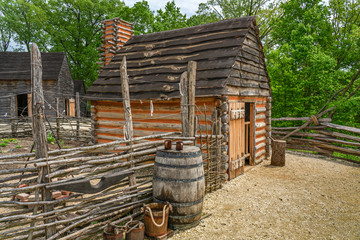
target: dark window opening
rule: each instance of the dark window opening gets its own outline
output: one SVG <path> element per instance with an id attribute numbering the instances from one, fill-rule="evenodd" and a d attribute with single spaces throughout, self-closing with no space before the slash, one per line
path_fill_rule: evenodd
<path id="1" fill-rule="evenodd" d="M 20 116 L 28 116 L 28 95 L 26 94 L 20 94 L 22 95 L 17 95 L 17 115 Z"/>

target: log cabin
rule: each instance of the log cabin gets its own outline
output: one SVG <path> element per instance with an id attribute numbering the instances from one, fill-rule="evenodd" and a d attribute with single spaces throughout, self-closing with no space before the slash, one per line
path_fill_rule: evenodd
<path id="1" fill-rule="evenodd" d="M 11 107 L 11 97 L 15 95 L 15 105 L 16 109 L 15 113 L 15 117 L 31 117 L 31 89 L 31 61 L 29 52 L 0 52 L 0 117 L 10 117 Z M 50 53 L 41 53 L 43 72 L 43 86 L 45 102 L 45 114 L 51 116 L 56 116 L 56 98 L 59 98 L 59 109 L 62 114 L 71 116 L 75 116 L 74 84 L 66 56 L 64 52 L 54 52 Z"/>
<path id="2" fill-rule="evenodd" d="M 117 18 L 103 21 L 103 45 L 98 49 L 104 52 L 101 54 L 102 66 L 98 78 L 88 90 L 87 99 L 91 101 L 91 109 L 94 122 L 94 136 L 95 142 L 107 142 L 124 138 L 124 115 L 121 90 L 120 66 L 124 56 L 126 56 L 133 124 L 134 136 L 139 136 L 164 132 L 181 131 L 180 102 L 180 77 L 188 68 L 189 61 L 196 61 L 197 65 L 196 74 L 196 93 L 195 104 L 202 131 L 209 128 L 205 126 L 204 112 L 209 118 L 215 114 L 221 119 L 221 132 L 224 136 L 222 149 L 223 153 L 222 161 L 226 162 L 229 180 L 243 173 L 245 164 L 254 165 L 259 163 L 269 156 L 271 127 L 271 94 L 270 81 L 265 64 L 264 55 L 255 16 L 250 16 L 191 27 L 136 36 L 132 36 L 131 24 Z"/>

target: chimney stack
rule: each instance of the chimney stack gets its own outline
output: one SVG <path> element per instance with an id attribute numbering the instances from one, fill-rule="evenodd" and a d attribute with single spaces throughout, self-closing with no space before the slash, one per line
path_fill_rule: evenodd
<path id="1" fill-rule="evenodd" d="M 133 33 L 132 24 L 123 20 L 118 17 L 115 18 L 101 21 L 102 25 L 102 45 L 97 50 L 101 51 L 99 60 L 101 60 L 97 63 L 101 65 L 98 67 L 102 70 L 107 64 L 109 64 L 112 58 L 116 53 L 117 51 L 121 49 L 124 44 L 130 39 Z"/>

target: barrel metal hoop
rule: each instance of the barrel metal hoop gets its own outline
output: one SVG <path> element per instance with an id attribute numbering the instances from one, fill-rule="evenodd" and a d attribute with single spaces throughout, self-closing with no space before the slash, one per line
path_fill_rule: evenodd
<path id="1" fill-rule="evenodd" d="M 170 204 L 174 207 L 184 207 L 193 206 L 199 204 L 203 202 L 203 196 L 202 198 L 196 201 L 192 202 L 176 203 L 170 202 Z M 155 197 L 153 197 L 155 203 L 156 202 L 164 204 L 167 202 L 165 201 L 160 200 Z"/>
<path id="2" fill-rule="evenodd" d="M 201 219 L 198 220 L 192 223 L 188 224 L 169 224 L 169 227 L 173 229 L 185 230 L 196 226 L 199 224 Z"/>
<path id="3" fill-rule="evenodd" d="M 184 219 L 193 218 L 201 214 L 202 214 L 202 210 L 194 214 L 190 215 L 183 216 L 179 216 L 169 215 L 169 218 L 174 219 Z"/>
<path id="4" fill-rule="evenodd" d="M 191 179 L 167 179 L 159 177 L 155 175 L 154 175 L 153 179 L 156 180 L 158 180 L 166 182 L 170 182 L 183 183 L 187 183 L 194 182 L 204 179 L 204 176 L 201 176 L 197 178 Z"/>
<path id="5" fill-rule="evenodd" d="M 189 169 L 193 168 L 202 167 L 203 165 L 203 163 L 202 162 L 197 164 L 187 165 L 174 165 L 159 163 L 155 161 L 155 166 L 163 167 L 168 168 L 174 168 Z"/>
<path id="6" fill-rule="evenodd" d="M 202 156 L 201 151 L 191 152 L 187 153 L 181 152 L 167 152 L 163 151 L 159 150 L 161 151 L 157 151 L 156 156 L 160 157 L 171 158 L 191 158 L 198 157 Z"/>

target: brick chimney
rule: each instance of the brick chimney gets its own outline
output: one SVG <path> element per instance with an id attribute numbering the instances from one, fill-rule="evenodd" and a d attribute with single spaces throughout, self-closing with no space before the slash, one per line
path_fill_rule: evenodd
<path id="1" fill-rule="evenodd" d="M 101 65 L 98 67 L 102 70 L 111 60 L 118 50 L 120 50 L 125 43 L 130 39 L 133 33 L 132 24 L 123 20 L 118 17 L 115 18 L 101 21 L 102 25 L 102 45 L 97 50 L 101 51 L 99 60 L 101 60 L 97 63 Z"/>

